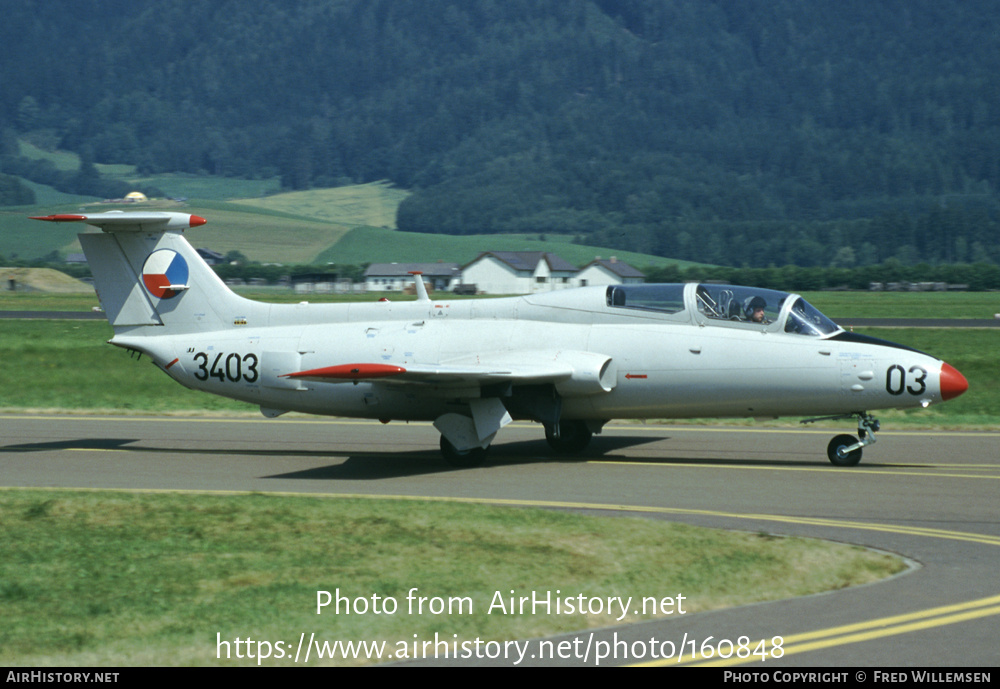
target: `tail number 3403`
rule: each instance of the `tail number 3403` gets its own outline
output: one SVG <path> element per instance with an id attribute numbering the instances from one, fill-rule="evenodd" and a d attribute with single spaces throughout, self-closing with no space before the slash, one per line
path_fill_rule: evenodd
<path id="1" fill-rule="evenodd" d="M 209 368 L 209 355 L 204 352 L 197 352 L 193 358 L 198 363 L 198 367 L 194 374 L 195 378 L 201 381 L 206 381 L 210 378 L 216 378 L 220 381 L 255 383 L 259 378 L 258 367 L 258 358 L 256 354 L 250 353 L 243 355 L 236 353 L 218 353 Z"/>

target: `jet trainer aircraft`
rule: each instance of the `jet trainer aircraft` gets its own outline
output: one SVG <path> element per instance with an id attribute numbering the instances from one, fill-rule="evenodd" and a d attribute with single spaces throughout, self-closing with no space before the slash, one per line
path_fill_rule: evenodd
<path id="1" fill-rule="evenodd" d="M 385 420 L 430 420 L 441 433 L 440 448 L 448 463 L 472 467 L 480 462 L 499 431 L 514 418 L 541 422 L 549 445 L 559 453 L 579 453 L 611 418 L 810 417 L 808 421 L 857 418 L 858 434 L 834 436 L 826 452 L 837 466 L 855 466 L 880 427 L 871 410 L 927 406 L 959 396 L 968 389 L 966 378 L 948 363 L 904 346 L 843 330 L 798 295 L 758 288 L 709 284 L 660 284 L 589 287 L 500 299 L 430 300 L 419 275 L 415 277 L 418 300 L 407 302 L 278 305 L 250 301 L 231 292 L 183 238 L 184 229 L 205 224 L 206 219 L 177 212 L 114 212 L 47 216 L 38 220 L 88 223 L 104 231 L 78 235 L 94 275 L 98 296 L 115 333 L 109 343 L 148 355 L 159 368 L 184 386 L 256 404 L 267 418 L 290 411 Z"/>

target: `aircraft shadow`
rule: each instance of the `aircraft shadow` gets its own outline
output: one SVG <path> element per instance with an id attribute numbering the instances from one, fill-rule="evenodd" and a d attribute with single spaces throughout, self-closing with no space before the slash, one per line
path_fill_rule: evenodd
<path id="1" fill-rule="evenodd" d="M 69 450 L 107 450 L 111 451 L 132 449 L 127 446 L 140 440 L 138 439 L 117 439 L 88 438 L 84 439 L 52 441 L 0 446 L 0 453 L 15 453 L 38 452 Z"/>
<path id="2" fill-rule="evenodd" d="M 341 463 L 299 471 L 270 475 L 262 478 L 317 480 L 372 480 L 396 478 L 409 475 L 487 470 L 501 467 L 559 462 L 566 463 L 578 463 L 600 457 L 605 453 L 654 441 L 647 437 L 617 437 L 595 439 L 587 451 L 577 456 L 554 455 L 544 440 L 534 440 L 499 443 L 493 446 L 482 464 L 476 467 L 465 468 L 449 466 L 437 451 L 422 451 L 386 453 L 375 450 L 359 453 L 352 453 Z"/>
<path id="3" fill-rule="evenodd" d="M 343 461 L 307 469 L 264 475 L 260 478 L 269 479 L 330 480 L 375 480 L 464 471 L 478 471 L 502 467 L 559 462 L 569 464 L 598 460 L 608 464 L 620 463 L 624 465 L 647 464 L 651 466 L 688 465 L 746 467 L 814 467 L 826 465 L 820 459 L 796 460 L 784 459 L 716 458 L 693 456 L 613 456 L 613 452 L 632 449 L 651 443 L 669 441 L 669 436 L 617 436 L 611 437 L 595 437 L 588 449 L 579 455 L 554 455 L 543 439 L 494 444 L 482 465 L 472 468 L 461 468 L 449 466 L 435 449 L 389 452 L 373 449 L 369 451 L 340 453 L 336 449 L 318 450 L 231 448 L 177 448 L 144 446 L 141 439 L 127 438 L 84 438 L 0 446 L 0 453 L 48 452 L 66 450 L 99 450 L 153 454 L 180 455 L 201 454 L 224 457 L 301 458 L 323 461 L 335 456 L 344 457 Z M 881 465 L 865 463 L 869 468 Z"/>
<path id="4" fill-rule="evenodd" d="M 595 438 L 588 449 L 579 455 L 554 455 L 544 441 L 537 440 L 500 443 L 492 447 L 483 464 L 472 468 L 451 467 L 434 451 L 397 452 L 389 453 L 374 450 L 367 452 L 349 454 L 343 462 L 304 470 L 267 475 L 261 478 L 313 480 L 373 480 L 399 478 L 410 475 L 437 474 L 467 471 L 479 471 L 521 465 L 562 463 L 575 464 L 598 460 L 606 464 L 620 463 L 626 465 L 647 464 L 651 466 L 685 465 L 748 467 L 823 467 L 827 464 L 819 459 L 789 460 L 730 458 L 713 458 L 694 456 L 673 457 L 653 456 L 640 457 L 612 456 L 610 453 L 670 439 L 662 437 L 652 439 L 646 436 Z"/>
<path id="5" fill-rule="evenodd" d="M 336 457 L 345 457 L 343 461 L 314 468 L 262 476 L 265 478 L 288 478 L 308 480 L 373 480 L 429 474 L 474 470 L 449 466 L 435 449 L 385 452 L 374 447 L 369 451 L 338 452 L 336 448 L 317 450 L 234 448 L 201 447 L 196 449 L 145 445 L 140 438 L 78 438 L 0 446 L 0 453 L 56 452 L 78 450 L 124 452 L 152 455 L 180 455 L 200 454 L 223 457 L 302 458 L 321 461 Z M 648 437 L 597 438 L 583 455 L 575 456 L 554 455 L 543 439 L 496 444 L 491 450 L 483 464 L 475 470 L 493 467 L 558 462 L 574 463 L 601 456 L 606 453 L 652 442 Z"/>

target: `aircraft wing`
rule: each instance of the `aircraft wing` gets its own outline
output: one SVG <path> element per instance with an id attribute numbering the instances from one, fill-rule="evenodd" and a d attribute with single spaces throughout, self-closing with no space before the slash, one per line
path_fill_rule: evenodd
<path id="1" fill-rule="evenodd" d="M 553 383 L 561 394 L 590 394 L 610 391 L 616 384 L 616 370 L 610 357 L 596 353 L 560 351 L 556 352 L 510 352 L 490 357 L 477 356 L 472 360 L 458 360 L 442 364 L 412 364 L 358 363 L 334 365 L 285 374 L 286 378 L 328 383 L 374 381 L 392 384 L 425 385 L 439 387 L 468 387 L 501 383 L 522 384 Z"/>

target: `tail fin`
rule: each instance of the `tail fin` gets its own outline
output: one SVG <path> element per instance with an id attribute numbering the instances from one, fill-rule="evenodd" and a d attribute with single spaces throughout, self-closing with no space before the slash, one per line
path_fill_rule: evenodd
<path id="1" fill-rule="evenodd" d="M 181 234 L 184 229 L 205 224 L 206 220 L 198 216 L 173 212 L 133 212 L 112 211 L 96 214 L 51 215 L 32 219 L 60 222 L 82 222 L 102 228 L 103 233 L 83 233 L 78 236 L 93 274 L 100 302 L 116 332 L 138 326 L 168 326 L 172 332 L 194 332 L 231 327 L 242 309 L 249 309 L 253 303 L 231 292 Z"/>

